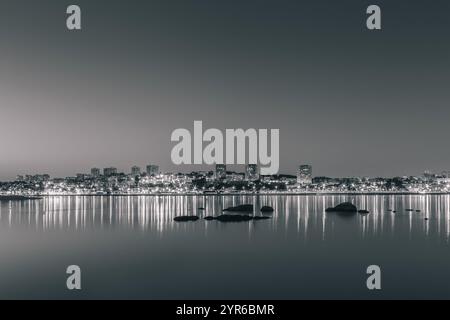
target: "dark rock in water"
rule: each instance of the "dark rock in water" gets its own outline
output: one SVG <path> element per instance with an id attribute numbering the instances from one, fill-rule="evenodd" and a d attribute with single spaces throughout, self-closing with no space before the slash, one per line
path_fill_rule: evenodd
<path id="1" fill-rule="evenodd" d="M 391 212 L 396 213 L 398 212 L 394 210 L 394 211 Z"/>
<path id="2" fill-rule="evenodd" d="M 271 219 L 271 217 L 263 216 L 256 216 L 252 218 L 254 219 L 253 220 L 257 221 L 260 220 L 264 220 Z"/>
<path id="3" fill-rule="evenodd" d="M 196 221 L 200 218 L 197 216 L 179 216 L 174 218 L 174 221 L 179 222 L 181 222 Z"/>
<path id="4" fill-rule="evenodd" d="M 202 207 L 199 207 L 198 210 L 203 211 L 206 209 Z"/>
<path id="5" fill-rule="evenodd" d="M 36 200 L 41 200 L 42 198 L 43 197 L 31 196 L 13 195 L 0 195 L 0 201 L 17 201 Z"/>
<path id="6" fill-rule="evenodd" d="M 410 212 L 414 211 L 414 209 L 405 209 L 405 211 Z"/>
<path id="7" fill-rule="evenodd" d="M 243 204 L 245 205 L 241 205 L 234 207 L 230 207 L 223 210 L 223 211 L 234 212 L 252 213 L 253 213 L 253 205 L 249 204 Z"/>
<path id="8" fill-rule="evenodd" d="M 426 221 L 430 220 L 428 219 L 430 218 L 425 218 Z"/>
<path id="9" fill-rule="evenodd" d="M 255 216 L 243 215 L 223 214 L 225 215 L 220 215 L 216 217 L 210 216 L 205 217 L 204 219 L 208 221 L 217 220 L 221 222 L 247 222 L 253 220 L 257 221 L 271 219 L 271 217 L 263 216 Z"/>
<path id="10" fill-rule="evenodd" d="M 355 213 L 358 211 L 356 205 L 355 207 L 352 203 L 346 202 L 344 203 L 342 203 L 334 207 L 326 209 L 326 212 L 330 212 L 347 213 Z"/>
<path id="11" fill-rule="evenodd" d="M 421 212 L 421 210 L 416 210 L 417 213 Z"/>
<path id="12" fill-rule="evenodd" d="M 264 206 L 261 208 L 261 212 L 264 213 L 273 213 L 274 211 L 274 209 L 272 207 L 268 206 Z"/>
<path id="13" fill-rule="evenodd" d="M 371 213 L 367 210 L 359 210 L 358 213 L 363 214 L 368 214 Z"/>
<path id="14" fill-rule="evenodd" d="M 253 219 L 253 217 L 248 215 L 233 215 L 223 214 L 225 215 L 219 215 L 214 219 L 222 222 L 238 222 L 249 221 Z"/>

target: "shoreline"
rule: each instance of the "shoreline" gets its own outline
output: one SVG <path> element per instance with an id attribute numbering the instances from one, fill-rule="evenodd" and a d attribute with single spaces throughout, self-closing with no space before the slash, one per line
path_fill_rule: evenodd
<path id="1" fill-rule="evenodd" d="M 141 196 L 152 197 L 165 197 L 169 196 L 182 197 L 202 197 L 235 196 L 254 196 L 252 197 L 261 196 L 330 196 L 334 195 L 345 196 L 371 196 L 369 195 L 378 196 L 382 195 L 386 196 L 423 195 L 449 195 L 450 192 L 429 192 L 425 193 L 417 192 L 395 192 L 397 193 L 389 192 L 304 192 L 300 193 L 296 192 L 276 193 L 267 193 L 214 193 L 200 194 L 186 193 L 182 194 L 176 193 L 153 193 L 133 194 L 129 193 L 117 194 L 47 194 L 25 195 L 0 195 L 0 201 L 15 201 L 38 200 L 45 198 L 56 197 L 78 197 L 76 196 L 85 197 L 137 197 Z"/>
<path id="2" fill-rule="evenodd" d="M 41 200 L 43 197 L 39 195 L 35 195 L 31 196 L 27 195 L 0 195 L 0 201 L 20 201 L 37 200 Z"/>

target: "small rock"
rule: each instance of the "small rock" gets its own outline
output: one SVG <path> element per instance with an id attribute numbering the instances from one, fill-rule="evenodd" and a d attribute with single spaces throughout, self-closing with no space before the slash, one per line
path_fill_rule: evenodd
<path id="1" fill-rule="evenodd" d="M 368 214 L 371 213 L 367 210 L 359 210 L 358 213 L 363 214 Z"/>
<path id="2" fill-rule="evenodd" d="M 181 222 L 196 221 L 200 218 L 197 216 L 179 216 L 174 218 L 174 221 L 179 222 Z"/>

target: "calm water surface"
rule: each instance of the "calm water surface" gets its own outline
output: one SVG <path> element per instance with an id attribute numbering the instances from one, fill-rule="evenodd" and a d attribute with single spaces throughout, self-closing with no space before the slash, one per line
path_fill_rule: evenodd
<path id="1" fill-rule="evenodd" d="M 427 195 L 413 196 L 212 196 L 52 197 L 37 201 L 21 202 L 0 202 L 0 298 L 128 298 L 151 299 L 272 299 L 329 298 L 450 298 L 450 196 Z M 224 207 L 248 203 L 254 203 L 256 215 L 263 204 L 276 208 L 270 220 L 233 223 L 200 220 L 196 222 L 177 223 L 172 220 L 176 215 L 219 215 Z M 347 216 L 323 212 L 327 208 L 345 201 L 351 201 L 360 208 L 370 210 L 371 214 Z M 74 292 L 66 290 L 66 267 L 74 263 L 82 268 L 82 291 Z M 374 263 L 382 268 L 382 290 L 375 292 L 366 289 L 366 267 Z M 405 209 L 421 210 L 411 212 Z"/>

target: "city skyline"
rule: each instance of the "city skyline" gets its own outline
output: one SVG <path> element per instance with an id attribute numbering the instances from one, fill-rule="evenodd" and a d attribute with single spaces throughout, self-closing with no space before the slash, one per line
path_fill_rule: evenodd
<path id="1" fill-rule="evenodd" d="M 245 174 L 247 177 L 248 173 L 249 167 L 256 166 L 256 170 L 253 174 L 259 176 L 260 166 L 251 164 L 243 165 L 226 165 L 222 164 L 210 165 L 203 165 L 199 166 L 193 165 L 189 167 L 202 167 L 202 170 L 182 170 L 178 171 L 160 170 L 162 168 L 158 165 L 152 164 L 150 165 L 146 165 L 144 170 L 137 165 L 132 165 L 127 169 L 123 169 L 116 167 L 94 167 L 76 171 L 72 174 L 56 176 L 52 175 L 47 172 L 32 172 L 26 171 L 17 174 L 10 180 L 0 180 L 0 182 L 5 181 L 11 181 L 16 179 L 20 176 L 47 175 L 60 178 L 69 177 L 74 177 L 81 174 L 89 175 L 89 171 L 91 176 L 106 176 L 119 174 L 132 175 L 138 175 L 143 173 L 150 174 L 154 174 L 159 173 L 164 174 L 168 173 L 175 174 L 188 174 L 198 172 L 213 172 L 216 174 L 219 166 L 223 172 L 233 172 Z M 392 178 L 397 177 L 420 176 L 434 175 L 435 176 L 450 176 L 450 170 L 434 170 L 426 169 L 419 173 L 413 173 L 401 175 L 384 176 L 378 175 L 368 176 L 370 175 L 363 175 L 359 176 L 355 175 L 344 176 L 319 174 L 315 175 L 312 174 L 312 165 L 308 164 L 304 164 L 297 166 L 296 172 L 279 172 L 275 175 L 287 175 L 294 176 L 305 175 L 304 170 L 309 177 L 331 177 L 335 178 L 358 177 L 369 177 Z M 138 169 L 139 173 L 133 171 L 134 169 Z"/>
<path id="2" fill-rule="evenodd" d="M 54 178 L 67 178 L 81 176 L 87 176 L 98 177 L 102 176 L 106 177 L 118 175 L 139 176 L 146 175 L 148 176 L 162 174 L 160 175 L 173 174 L 186 174 L 186 175 L 206 172 L 213 173 L 215 179 L 220 179 L 225 177 L 227 173 L 233 173 L 242 174 L 246 180 L 258 180 L 263 176 L 260 172 L 261 167 L 257 164 L 235 165 L 216 164 L 214 165 L 201 165 L 206 170 L 176 171 L 169 171 L 161 170 L 160 166 L 155 164 L 147 164 L 144 171 L 139 165 L 134 165 L 124 171 L 116 167 L 105 167 L 101 168 L 95 167 L 79 171 L 73 175 L 57 176 L 53 176 L 47 173 L 28 172 L 23 174 L 17 174 L 12 180 L 22 179 L 26 176 L 46 176 Z M 450 170 L 435 171 L 427 169 L 419 174 L 398 175 L 390 176 L 337 176 L 313 175 L 313 166 L 310 164 L 302 164 L 297 166 L 296 173 L 279 172 L 274 175 L 264 175 L 267 176 L 283 176 L 283 175 L 296 177 L 297 184 L 311 184 L 314 177 L 343 178 L 385 178 L 408 177 L 421 177 L 430 178 L 437 177 L 450 178 Z M 4 181 L 0 180 L 0 182 L 8 182 Z"/>
<path id="3" fill-rule="evenodd" d="M 18 176 L 15 181 L 0 183 L 0 196 L 24 197 L 68 195 L 158 195 L 162 194 L 171 195 L 175 194 L 179 195 L 200 194 L 206 195 L 223 194 L 327 194 L 332 193 L 349 194 L 450 194 L 450 175 L 448 170 L 441 175 L 437 175 L 425 170 L 423 176 L 396 177 L 392 178 L 370 177 L 314 177 L 312 165 L 299 165 L 296 176 L 288 175 L 261 175 L 259 166 L 255 164 L 246 164 L 244 172 L 228 171 L 225 165 L 217 164 L 215 170 L 186 173 L 161 173 L 157 165 L 148 165 L 146 171 L 142 172 L 139 166 L 132 166 L 129 173 L 120 172 L 114 167 L 103 168 L 103 173 L 97 168 L 91 168 L 91 174 L 80 173 L 73 177 L 57 178 L 52 178 L 47 174 Z"/>

